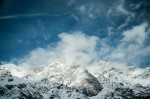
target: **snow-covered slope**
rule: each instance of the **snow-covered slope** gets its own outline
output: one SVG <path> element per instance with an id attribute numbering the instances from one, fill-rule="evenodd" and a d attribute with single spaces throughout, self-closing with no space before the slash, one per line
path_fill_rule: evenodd
<path id="1" fill-rule="evenodd" d="M 149 98 L 150 96 L 150 68 L 141 69 L 141 68 L 131 66 L 127 66 L 123 64 L 108 63 L 103 61 L 98 64 L 98 65 L 90 67 L 87 67 L 87 70 L 93 74 L 99 81 L 100 82 L 102 83 L 103 89 L 97 96 L 92 97 L 92 99 L 103 99 L 107 97 L 108 98 L 113 98 L 130 99 L 137 99 Z"/>
<path id="2" fill-rule="evenodd" d="M 0 99 L 11 99 L 15 98 L 24 99 L 51 99 L 56 98 L 56 99 L 61 97 L 61 99 L 77 99 L 75 98 L 83 99 L 87 99 L 89 98 L 85 95 L 81 93 L 83 93 L 82 91 L 84 90 L 79 90 L 75 88 L 69 87 L 68 86 L 61 83 L 57 83 L 57 75 L 56 75 L 55 75 L 56 79 L 54 83 L 53 78 L 53 76 L 51 81 L 51 73 L 55 74 L 56 73 L 58 72 L 54 70 L 52 73 L 52 69 L 49 73 L 48 69 L 49 71 L 48 67 L 44 67 L 46 68 L 41 71 L 41 74 L 39 70 L 37 70 L 32 72 L 28 72 L 26 75 L 27 72 L 24 72 L 24 77 L 20 77 L 18 72 L 21 72 L 17 70 L 19 68 L 14 65 L 10 65 L 10 64 L 8 65 L 10 69 L 9 71 L 7 67 L 6 69 L 6 64 L 5 66 L 1 66 L 0 71 Z M 16 74 L 18 73 L 18 78 L 17 76 L 12 74 Z M 17 73 L 12 73 L 15 71 Z M 97 82 L 99 83 L 98 80 Z M 45 73 L 45 77 L 44 75 Z M 14 69 L 15 68 L 17 69 Z M 62 76 L 63 78 L 63 75 Z"/>
<path id="3" fill-rule="evenodd" d="M 107 63 L 109 62 L 101 61 L 96 65 L 92 66 L 88 66 L 84 67 L 79 65 L 73 65 L 69 66 L 65 65 L 65 63 L 61 61 L 57 61 L 45 67 L 37 67 L 33 70 L 31 71 L 25 69 L 25 68 L 17 66 L 13 64 L 9 64 L 1 65 L 0 68 L 0 99 L 10 99 L 14 98 L 29 99 L 54 99 L 52 98 L 61 99 L 89 99 L 87 98 L 96 99 L 112 99 L 116 98 L 125 99 L 146 99 L 150 98 L 150 68 L 141 69 L 141 68 L 131 66 L 127 66 L 123 64 Z"/>
<path id="4" fill-rule="evenodd" d="M 40 67 L 37 67 L 34 71 L 33 73 L 28 74 L 22 78 L 24 78 L 30 80 L 39 80 L 44 78 L 48 78 L 50 81 L 54 82 L 61 83 L 70 87 L 78 89 L 80 91 L 81 91 L 88 96 L 92 96 L 95 95 L 101 91 L 102 87 L 100 83 L 97 79 L 96 77 L 95 77 L 90 73 L 83 67 L 79 65 L 66 66 L 60 62 L 58 61 L 56 62 L 55 62 L 44 68 Z"/>
<path id="5" fill-rule="evenodd" d="M 29 71 L 22 67 L 17 67 L 16 65 L 12 64 L 3 64 L 5 65 L 1 65 L 0 68 L 1 69 L 7 70 L 11 72 L 12 75 L 20 78 L 26 75 L 27 74 L 29 73 L 26 71 Z"/>

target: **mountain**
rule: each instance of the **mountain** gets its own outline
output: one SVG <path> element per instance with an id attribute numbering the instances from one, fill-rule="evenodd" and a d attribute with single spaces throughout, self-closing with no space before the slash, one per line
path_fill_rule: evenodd
<path id="1" fill-rule="evenodd" d="M 35 70 L 28 70 L 25 68 L 17 66 L 13 64 L 5 64 L 0 66 L 0 99 L 55 99 L 117 99 L 115 98 L 124 99 L 149 99 L 150 97 L 150 68 L 148 68 L 142 69 L 137 67 L 131 66 L 127 66 L 123 64 L 119 64 L 104 62 L 106 61 L 101 61 L 97 64 L 93 66 L 83 66 L 74 64 L 74 65 L 67 66 L 64 62 L 60 61 L 56 61 L 49 65 L 44 67 L 37 67 L 33 69 Z"/>

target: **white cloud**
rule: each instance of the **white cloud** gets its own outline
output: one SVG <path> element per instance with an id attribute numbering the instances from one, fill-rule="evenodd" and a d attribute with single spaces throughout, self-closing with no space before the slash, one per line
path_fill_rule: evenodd
<path id="1" fill-rule="evenodd" d="M 123 35 L 124 37 L 122 41 L 127 41 L 127 42 L 131 41 L 135 41 L 137 43 L 142 44 L 144 40 L 145 40 L 147 35 L 146 30 L 145 30 L 148 25 L 147 23 L 144 23 L 138 26 L 133 27 L 132 29 L 124 32 Z"/>
<path id="2" fill-rule="evenodd" d="M 126 63 L 138 65 L 144 60 L 146 60 L 142 58 L 150 54 L 150 47 L 149 45 L 145 46 L 143 41 L 147 40 L 147 38 L 148 32 L 146 31 L 148 26 L 148 24 L 147 23 L 143 23 L 128 30 L 124 31 L 122 35 L 123 37 L 115 48 L 114 48 L 108 44 L 107 43 L 107 39 L 101 39 L 95 36 L 89 36 L 85 34 L 80 32 L 68 33 L 62 33 L 57 36 L 61 39 L 57 43 L 53 44 L 55 46 L 50 46 L 50 45 L 46 48 L 39 48 L 34 50 L 27 56 L 23 59 L 20 65 L 28 67 L 45 66 L 46 66 L 52 62 L 59 59 L 65 61 L 66 65 L 70 65 L 73 63 L 79 64 L 85 66 L 91 64 L 97 63 L 98 61 L 103 60 L 111 61 L 119 63 Z"/>
<path id="3" fill-rule="evenodd" d="M 28 67 L 41 66 L 45 66 L 51 63 L 51 62 L 56 60 L 59 59 L 63 60 L 69 65 L 75 62 L 78 64 L 86 65 L 90 63 L 91 62 L 96 59 L 97 55 L 95 50 L 97 45 L 98 38 L 94 36 L 88 36 L 80 32 L 76 32 L 72 34 L 62 33 L 58 36 L 60 39 L 60 40 L 56 45 L 54 48 L 50 48 L 50 47 L 46 49 L 40 48 L 33 50 L 27 57 L 23 59 L 21 65 Z"/>
<path id="4" fill-rule="evenodd" d="M 109 58 L 114 61 L 118 61 L 132 64 L 141 64 L 139 63 L 143 60 L 142 58 L 150 53 L 150 46 L 144 46 L 144 42 L 147 38 L 148 31 L 147 33 L 146 29 L 148 25 L 147 23 L 144 23 L 137 26 L 134 26 L 132 29 L 124 31 L 123 33 L 123 37 L 120 44 L 112 51 Z"/>

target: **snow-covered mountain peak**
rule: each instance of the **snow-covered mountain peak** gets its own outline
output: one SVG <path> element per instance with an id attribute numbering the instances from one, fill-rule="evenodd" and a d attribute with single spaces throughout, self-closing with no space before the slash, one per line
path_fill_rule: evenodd
<path id="1" fill-rule="evenodd" d="M 1 69 L 7 70 L 10 71 L 12 75 L 17 77 L 21 78 L 27 74 L 28 74 L 27 69 L 22 67 L 17 66 L 13 64 L 3 64 L 5 65 L 1 65 L 0 68 Z"/>
<path id="2" fill-rule="evenodd" d="M 145 99 L 140 97 L 149 97 L 150 95 L 150 68 L 146 68 L 144 69 L 133 66 L 127 66 L 124 64 L 117 64 L 109 62 L 101 61 L 96 65 L 92 66 L 86 66 L 86 67 L 79 65 L 74 64 L 69 66 L 63 61 L 56 61 L 46 66 L 41 66 L 34 68 L 34 70 L 29 72 L 28 70 L 22 67 L 17 66 L 13 64 L 5 64 L 0 66 L 0 88 L 3 92 L 3 94 L 0 93 L 0 95 L 5 96 L 7 94 L 14 98 L 15 96 L 14 94 L 20 93 L 20 95 L 26 94 L 25 95 L 24 97 L 32 96 L 33 97 L 41 97 L 37 99 L 46 99 L 55 97 L 60 98 L 65 97 L 65 99 L 69 97 L 73 97 L 69 99 L 75 99 L 78 97 L 82 98 L 80 99 L 85 99 L 89 98 L 94 99 L 116 98 L 127 99 L 125 98 L 134 99 L 138 98 L 141 99 Z M 37 95 L 33 93 L 38 93 L 38 96 L 34 96 Z M 28 93 L 32 93 L 32 95 L 30 94 Z"/>
<path id="3" fill-rule="evenodd" d="M 59 68 L 63 69 L 65 65 L 65 64 L 62 60 L 58 60 L 48 65 L 49 68 Z"/>
<path id="4" fill-rule="evenodd" d="M 63 75 L 63 79 L 64 83 L 63 81 L 64 84 L 69 86 L 72 87 L 83 90 L 83 92 L 89 96 L 95 95 L 100 91 L 102 90 L 102 86 L 101 85 L 98 81 L 96 77 L 95 77 L 90 73 L 83 67 L 79 65 L 73 65 L 69 67 L 68 67 Z"/>

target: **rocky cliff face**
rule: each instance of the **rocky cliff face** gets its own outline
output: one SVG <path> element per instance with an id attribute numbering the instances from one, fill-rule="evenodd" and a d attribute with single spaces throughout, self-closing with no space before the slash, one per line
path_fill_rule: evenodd
<path id="1" fill-rule="evenodd" d="M 115 98 L 126 99 L 146 99 L 150 98 L 150 68 L 142 69 L 134 67 L 120 66 L 118 67 L 113 64 L 112 64 L 105 62 L 101 62 L 100 64 L 93 66 L 89 66 L 85 67 L 78 65 L 65 66 L 65 64 L 59 61 L 53 63 L 48 66 L 35 68 L 33 71 L 27 71 L 23 68 L 18 67 L 12 64 L 8 64 L 2 65 L 0 67 L 0 99 L 11 99 L 15 98 L 24 99 L 55 99 L 53 98 L 60 99 L 106 99 L 104 98 L 111 99 Z"/>

